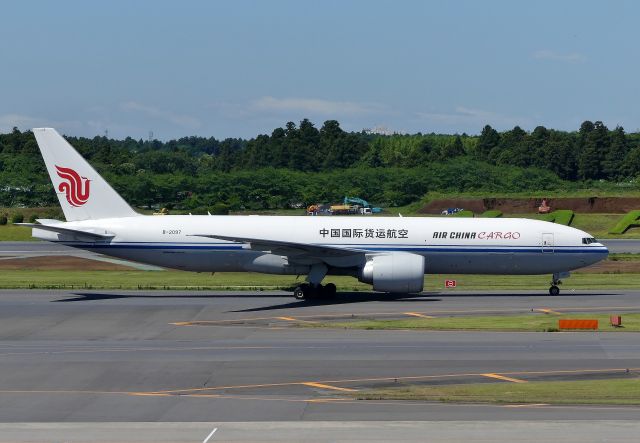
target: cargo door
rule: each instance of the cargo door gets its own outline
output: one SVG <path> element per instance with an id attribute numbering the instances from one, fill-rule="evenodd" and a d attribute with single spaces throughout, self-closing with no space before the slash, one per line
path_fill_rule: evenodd
<path id="1" fill-rule="evenodd" d="M 554 251 L 554 234 L 552 233 L 543 233 L 542 236 L 542 252 L 545 253 L 553 253 Z"/>

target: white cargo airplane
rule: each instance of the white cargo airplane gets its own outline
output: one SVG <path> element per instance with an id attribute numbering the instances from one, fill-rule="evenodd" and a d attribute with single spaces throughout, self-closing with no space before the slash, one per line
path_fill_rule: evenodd
<path id="1" fill-rule="evenodd" d="M 306 275 L 306 282 L 295 288 L 294 297 L 301 299 L 335 294 L 336 288 L 332 283 L 321 285 L 325 275 L 349 275 L 373 286 L 374 291 L 397 293 L 420 293 L 423 289 L 424 274 L 553 274 L 549 294 L 559 295 L 558 285 L 572 270 L 590 265 L 607 257 L 608 249 L 584 231 L 553 223 L 519 218 L 478 219 L 429 217 L 314 217 L 279 216 L 197 216 L 183 215 L 145 216 L 134 211 L 64 138 L 51 128 L 35 128 L 34 133 L 67 221 L 40 219 L 37 224 L 22 224 L 32 227 L 34 237 L 124 259 L 177 269 L 199 272 L 254 272 L 291 275 Z"/>

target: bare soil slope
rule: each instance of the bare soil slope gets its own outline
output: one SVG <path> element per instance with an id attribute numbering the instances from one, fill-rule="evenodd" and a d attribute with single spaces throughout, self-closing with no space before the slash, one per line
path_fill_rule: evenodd
<path id="1" fill-rule="evenodd" d="M 479 213 L 489 210 L 496 209 L 508 214 L 529 213 L 535 213 L 542 202 L 541 198 L 463 198 L 459 199 L 434 199 L 417 212 L 425 214 L 438 214 L 448 208 L 461 208 Z M 550 198 L 546 200 L 553 210 L 560 209 L 568 209 L 578 213 L 626 213 L 635 209 L 640 209 L 640 198 L 636 197 L 592 197 L 588 198 Z"/>

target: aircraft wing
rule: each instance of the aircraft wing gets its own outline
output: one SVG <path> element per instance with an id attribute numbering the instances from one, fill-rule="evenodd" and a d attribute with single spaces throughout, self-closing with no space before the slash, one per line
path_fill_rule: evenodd
<path id="1" fill-rule="evenodd" d="M 291 256 L 307 256 L 321 259 L 326 258 L 348 257 L 365 253 L 367 251 L 350 248 L 341 248 L 330 246 L 272 240 L 252 238 L 215 235 L 201 234 L 194 234 L 193 236 L 210 238 L 241 243 L 248 243 L 252 250 L 263 251 L 278 255 Z"/>
<path id="2" fill-rule="evenodd" d="M 56 224 L 47 224 L 25 223 L 15 223 L 17 225 L 34 228 L 74 237 L 83 241 L 101 241 L 108 240 L 116 236 L 114 234 L 106 232 L 95 232 L 61 227 Z"/>

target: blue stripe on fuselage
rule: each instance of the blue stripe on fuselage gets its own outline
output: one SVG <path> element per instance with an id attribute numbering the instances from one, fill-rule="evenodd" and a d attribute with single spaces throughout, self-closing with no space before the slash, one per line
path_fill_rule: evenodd
<path id="1" fill-rule="evenodd" d="M 513 253 L 517 252 L 526 253 L 542 253 L 542 246 L 510 246 L 488 247 L 465 247 L 461 245 L 441 246 L 408 245 L 404 246 L 363 245 L 351 244 L 313 244 L 313 246 L 340 248 L 342 246 L 349 246 L 363 251 L 388 252 L 398 251 L 407 252 L 448 252 L 471 253 Z M 56 242 L 71 246 L 89 249 L 145 249 L 168 250 L 206 250 L 219 251 L 242 250 L 246 248 L 241 244 L 217 243 L 172 243 L 138 242 L 102 244 L 97 244 L 81 242 Z M 607 247 L 556 246 L 545 248 L 544 253 L 597 253 L 602 254 L 608 252 Z"/>

